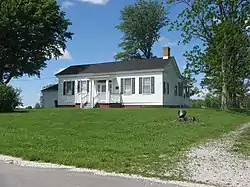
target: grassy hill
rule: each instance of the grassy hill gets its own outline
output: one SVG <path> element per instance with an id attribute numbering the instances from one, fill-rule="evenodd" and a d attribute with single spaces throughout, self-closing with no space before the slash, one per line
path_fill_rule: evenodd
<path id="1" fill-rule="evenodd" d="M 104 170 L 137 174 L 145 176 L 151 176 L 164 177 L 165 170 L 173 167 L 177 160 L 182 158 L 182 152 L 194 144 L 199 143 L 210 138 L 215 138 L 222 134 L 235 129 L 241 124 L 250 121 L 250 116 L 243 114 L 232 112 L 223 112 L 218 110 L 202 109 L 188 109 L 188 115 L 196 116 L 203 122 L 199 124 L 185 124 L 172 121 L 176 120 L 177 109 L 155 108 L 125 109 L 91 109 L 87 110 L 79 109 L 62 109 L 50 109 L 32 110 L 20 112 L 0 114 L 0 154 L 12 155 L 26 159 L 50 162 Z"/>

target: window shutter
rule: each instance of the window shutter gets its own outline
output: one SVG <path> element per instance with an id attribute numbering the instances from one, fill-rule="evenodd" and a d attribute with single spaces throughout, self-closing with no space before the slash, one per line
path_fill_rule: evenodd
<path id="1" fill-rule="evenodd" d="M 72 95 L 76 94 L 75 93 L 75 81 L 72 81 Z"/>
<path id="2" fill-rule="evenodd" d="M 135 94 L 135 78 L 132 78 L 132 94 Z"/>
<path id="3" fill-rule="evenodd" d="M 87 80 L 87 93 L 89 93 L 89 80 Z"/>
<path id="4" fill-rule="evenodd" d="M 166 84 L 167 83 L 163 82 L 163 94 L 167 93 L 166 92 Z"/>
<path id="5" fill-rule="evenodd" d="M 171 93 L 170 92 L 169 82 L 168 84 L 167 82 L 167 94 Z"/>
<path id="6" fill-rule="evenodd" d="M 139 94 L 142 94 L 142 77 L 140 77 L 139 80 Z"/>
<path id="7" fill-rule="evenodd" d="M 154 94 L 155 92 L 155 78 L 153 77 L 151 77 L 151 94 Z"/>
<path id="8" fill-rule="evenodd" d="M 120 90 L 121 94 L 123 94 L 124 90 L 124 80 L 125 79 L 121 78 L 121 92 Z"/>
<path id="9" fill-rule="evenodd" d="M 63 95 L 66 95 L 66 82 L 63 82 Z"/>
<path id="10" fill-rule="evenodd" d="M 184 86 L 182 81 L 181 83 L 181 96 L 183 96 L 184 92 L 184 87 L 183 89 Z"/>
<path id="11" fill-rule="evenodd" d="M 80 83 L 82 82 L 78 81 L 77 84 L 77 92 L 80 93 Z"/>

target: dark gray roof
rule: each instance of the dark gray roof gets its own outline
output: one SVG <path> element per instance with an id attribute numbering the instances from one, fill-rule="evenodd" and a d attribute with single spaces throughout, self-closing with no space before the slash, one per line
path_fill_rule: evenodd
<path id="1" fill-rule="evenodd" d="M 56 84 L 47 86 L 46 87 L 41 90 L 43 91 L 49 91 L 53 90 L 57 91 L 58 89 L 58 84 Z"/>
<path id="2" fill-rule="evenodd" d="M 84 73 L 107 73 L 116 72 L 127 71 L 140 70 L 163 69 L 169 61 L 169 59 L 155 58 L 153 59 L 147 59 L 137 60 L 125 61 L 109 62 L 92 64 L 78 65 L 71 66 L 56 74 L 56 76 L 59 75 L 68 75 Z M 170 59 L 173 58 L 172 56 Z"/>

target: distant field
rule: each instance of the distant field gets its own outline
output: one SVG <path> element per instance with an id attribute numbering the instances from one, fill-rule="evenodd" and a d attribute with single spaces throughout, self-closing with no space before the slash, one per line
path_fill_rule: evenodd
<path id="1" fill-rule="evenodd" d="M 250 116 L 241 114 L 204 109 L 188 109 L 188 115 L 197 116 L 204 124 L 186 124 L 172 123 L 176 118 L 177 109 L 155 108 L 142 108 L 140 109 L 91 109 L 87 110 L 81 109 L 50 109 L 32 110 L 25 112 L 0 114 L 0 154 L 10 155 L 20 157 L 31 160 L 38 160 L 82 167 L 137 174 L 145 176 L 151 176 L 164 177 L 164 171 L 174 166 L 175 162 L 181 158 L 181 153 L 192 145 L 207 139 L 217 137 L 223 133 L 233 130 L 243 123 L 250 121 Z"/>

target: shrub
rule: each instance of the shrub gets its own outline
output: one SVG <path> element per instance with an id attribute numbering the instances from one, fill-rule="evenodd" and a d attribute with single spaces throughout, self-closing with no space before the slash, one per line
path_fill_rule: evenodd
<path id="1" fill-rule="evenodd" d="M 14 110 L 17 106 L 22 105 L 20 94 L 21 94 L 21 90 L 19 89 L 14 88 L 11 86 L 3 84 L 0 83 L 0 112 L 10 112 Z"/>

